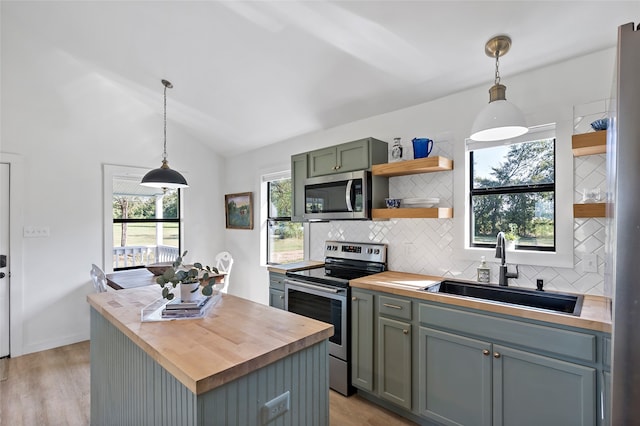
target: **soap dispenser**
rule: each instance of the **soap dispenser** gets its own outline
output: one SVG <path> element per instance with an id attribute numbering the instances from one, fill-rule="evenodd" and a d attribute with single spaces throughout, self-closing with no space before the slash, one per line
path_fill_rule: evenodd
<path id="1" fill-rule="evenodd" d="M 481 257 L 481 262 L 478 268 L 477 269 L 477 281 L 481 283 L 489 283 L 490 281 L 490 268 L 488 267 L 484 256 Z"/>

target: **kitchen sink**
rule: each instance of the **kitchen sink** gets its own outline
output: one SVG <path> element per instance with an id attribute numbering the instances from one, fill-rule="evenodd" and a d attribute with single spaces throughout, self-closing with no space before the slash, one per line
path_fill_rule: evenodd
<path id="1" fill-rule="evenodd" d="M 451 280 L 445 280 L 437 284 L 424 288 L 424 291 L 468 297 L 524 306 L 577 316 L 581 315 L 580 314 L 583 302 L 583 296 L 572 294 L 553 292 L 549 292 L 491 285 L 479 284 L 470 282 Z"/>

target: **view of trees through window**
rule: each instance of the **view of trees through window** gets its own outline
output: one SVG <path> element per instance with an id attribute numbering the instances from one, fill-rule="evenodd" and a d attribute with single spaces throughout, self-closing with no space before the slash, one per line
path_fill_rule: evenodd
<path id="1" fill-rule="evenodd" d="M 142 187 L 137 182 L 131 182 L 124 179 L 114 179 L 114 191 L 112 201 L 113 223 L 113 270 L 143 266 L 150 263 L 174 260 L 179 251 L 180 232 L 179 221 L 179 194 L 177 190 L 169 190 L 165 193 L 156 189 Z"/>
<path id="2" fill-rule="evenodd" d="M 268 216 L 267 225 L 268 229 L 267 248 L 268 263 L 273 264 L 283 264 L 296 262 L 304 259 L 304 232 L 302 223 L 291 222 L 292 205 L 291 207 L 292 195 L 291 178 L 268 181 Z"/>
<path id="3" fill-rule="evenodd" d="M 507 234 L 507 239 L 515 239 L 516 247 L 520 249 L 551 250 L 555 249 L 555 139 L 541 140 L 475 150 L 470 153 L 471 175 L 471 246 L 494 246 L 498 232 L 502 231 Z"/>

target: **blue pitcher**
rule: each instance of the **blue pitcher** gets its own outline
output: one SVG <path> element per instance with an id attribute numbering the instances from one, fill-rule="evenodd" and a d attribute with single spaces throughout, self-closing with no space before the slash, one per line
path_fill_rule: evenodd
<path id="1" fill-rule="evenodd" d="M 414 159 L 428 157 L 432 150 L 433 146 L 433 140 L 426 138 L 415 138 L 412 140 L 414 152 Z"/>

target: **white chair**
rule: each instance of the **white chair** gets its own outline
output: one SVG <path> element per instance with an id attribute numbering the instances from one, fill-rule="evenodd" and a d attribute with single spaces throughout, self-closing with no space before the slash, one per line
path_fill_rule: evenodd
<path id="1" fill-rule="evenodd" d="M 107 290 L 107 284 L 106 277 L 103 271 L 96 265 L 92 263 L 92 268 L 90 272 L 91 277 L 95 288 L 97 293 L 106 292 Z"/>
<path id="2" fill-rule="evenodd" d="M 224 286 L 221 291 L 226 294 L 229 285 L 230 275 L 234 260 L 233 259 L 229 252 L 224 251 L 217 254 L 215 258 L 216 265 L 214 266 L 222 273 L 226 273 L 224 280 Z"/>

